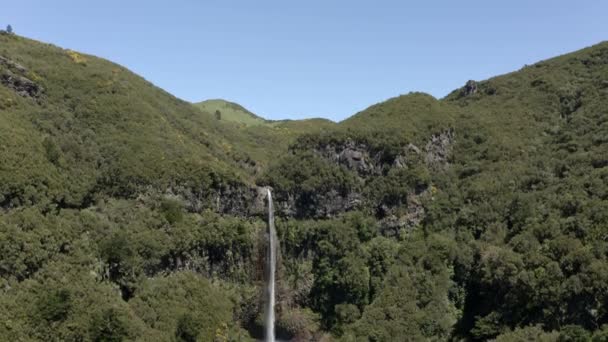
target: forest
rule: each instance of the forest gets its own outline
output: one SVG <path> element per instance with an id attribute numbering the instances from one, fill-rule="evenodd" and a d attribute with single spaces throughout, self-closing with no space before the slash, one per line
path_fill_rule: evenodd
<path id="1" fill-rule="evenodd" d="M 441 100 L 417 91 L 377 103 L 339 123 L 324 120 L 266 121 L 234 103 L 194 104 L 182 101 L 121 66 L 103 59 L 4 32 L 0 34 L 0 341 L 253 341 L 263 337 L 263 254 L 266 208 L 263 189 L 272 188 L 280 253 L 277 277 L 277 337 L 283 340 L 312 341 L 608 341 L 608 43 L 603 43 L 482 81 L 470 81 Z"/>

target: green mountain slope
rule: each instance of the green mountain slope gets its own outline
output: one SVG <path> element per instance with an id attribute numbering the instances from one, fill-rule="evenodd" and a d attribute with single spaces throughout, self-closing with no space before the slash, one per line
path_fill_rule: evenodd
<path id="1" fill-rule="evenodd" d="M 215 117 L 224 137 L 233 145 L 238 147 L 239 154 L 235 159 L 244 160 L 252 166 L 253 172 L 257 174 L 268 165 L 269 161 L 286 152 L 288 147 L 292 144 L 299 135 L 310 133 L 317 133 L 327 131 L 334 127 L 335 123 L 329 120 L 320 118 L 299 120 L 278 120 L 274 121 L 266 120 L 252 113 L 238 104 L 222 100 L 207 100 L 194 105 L 206 115 Z"/>
<path id="2" fill-rule="evenodd" d="M 219 99 L 213 99 L 200 102 L 193 104 L 197 107 L 202 110 L 215 115 L 218 119 L 242 124 L 246 126 L 251 126 L 267 124 L 268 121 L 254 114 L 240 105 L 235 103 Z"/>
<path id="3" fill-rule="evenodd" d="M 272 186 L 281 252 L 278 277 L 277 334 L 281 339 L 365 341 L 437 340 L 472 341 L 550 340 L 604 340 L 608 333 L 608 215 L 608 42 L 528 66 L 516 72 L 465 85 L 441 100 L 419 92 L 400 96 L 372 106 L 339 123 L 320 119 L 267 122 L 235 104 L 215 100 L 198 107 L 174 97 L 114 63 L 13 35 L 0 34 L 0 315 L 0 339 L 20 341 L 74 340 L 251 340 L 261 338 L 265 231 L 263 186 Z"/>
<path id="4" fill-rule="evenodd" d="M 2 181 L 3 205 L 10 206 L 47 201 L 73 206 L 86 205 L 98 191 L 124 196 L 133 195 L 149 184 L 161 189 L 177 183 L 210 184 L 221 179 L 237 180 L 239 171 L 229 152 L 230 143 L 224 137 L 223 130 L 213 117 L 202 115 L 188 104 L 155 87 L 140 77 L 117 65 L 92 56 L 77 53 L 12 35 L 1 35 L 0 54 L 5 61 L 0 67 L 7 85 L 0 88 L 3 135 L 1 154 L 4 161 L 1 172 Z M 43 90 L 35 97 L 20 94 L 12 88 L 11 78 L 25 78 Z M 24 159 L 33 165 L 24 168 L 18 161 Z M 35 196 L 23 192 L 27 187 Z"/>
<path id="5" fill-rule="evenodd" d="M 504 341 L 519 336 L 568 339 L 574 336 L 605 336 L 598 327 L 608 322 L 606 307 L 600 304 L 608 294 L 602 285 L 608 263 L 604 236 L 608 228 L 608 218 L 603 213 L 608 205 L 608 82 L 608 43 L 601 44 L 526 67 L 520 71 L 479 82 L 470 82 L 440 101 L 423 94 L 407 94 L 373 106 L 339 124 L 332 132 L 301 136 L 286 156 L 272 165 L 259 183 L 273 185 L 277 199 L 293 205 L 293 216 L 327 218 L 348 210 L 376 219 L 377 235 L 366 235 L 365 224 L 336 238 L 317 225 L 313 262 L 312 307 L 321 314 L 322 324 L 347 340 L 400 340 L 406 335 L 415 340 L 452 339 L 489 340 L 503 334 Z M 309 236 L 290 241 L 289 253 L 296 259 Z"/>

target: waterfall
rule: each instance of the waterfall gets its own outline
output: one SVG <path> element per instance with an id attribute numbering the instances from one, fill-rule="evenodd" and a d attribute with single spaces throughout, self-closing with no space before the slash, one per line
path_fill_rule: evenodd
<path id="1" fill-rule="evenodd" d="M 274 222 L 274 212 L 272 198 L 270 189 L 267 190 L 268 204 L 268 251 L 266 261 L 267 282 L 266 287 L 266 304 L 265 321 L 266 327 L 265 342 L 275 342 L 275 333 L 274 329 L 275 321 L 275 314 L 274 310 L 275 302 L 275 284 L 276 262 L 276 234 Z"/>

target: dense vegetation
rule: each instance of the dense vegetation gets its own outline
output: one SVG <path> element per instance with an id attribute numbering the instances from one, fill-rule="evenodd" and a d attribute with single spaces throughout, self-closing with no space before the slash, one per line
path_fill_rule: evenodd
<path id="1" fill-rule="evenodd" d="M 261 337 L 264 211 L 256 186 L 271 186 L 275 194 L 280 252 L 277 334 L 285 339 L 362 341 L 481 340 L 512 341 L 608 341 L 608 44 L 604 43 L 481 82 L 470 82 L 441 100 L 419 93 L 406 94 L 373 106 L 340 123 L 318 120 L 267 122 L 234 104 L 228 110 L 185 103 L 119 66 L 97 58 L 13 35 L 0 33 L 0 339 L 15 341 L 242 341 Z M 240 123 L 243 112 L 256 122 Z"/>

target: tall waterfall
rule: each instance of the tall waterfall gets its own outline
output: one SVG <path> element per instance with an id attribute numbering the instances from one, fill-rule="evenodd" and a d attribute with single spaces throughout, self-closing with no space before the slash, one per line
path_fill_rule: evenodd
<path id="1" fill-rule="evenodd" d="M 274 222 L 274 212 L 271 192 L 269 188 L 267 193 L 268 201 L 268 250 L 266 262 L 266 277 L 267 281 L 266 288 L 266 302 L 265 321 L 266 327 L 265 342 L 275 342 L 275 333 L 274 329 L 275 321 L 275 314 L 274 310 L 275 302 L 275 284 L 276 262 L 276 234 Z"/>

